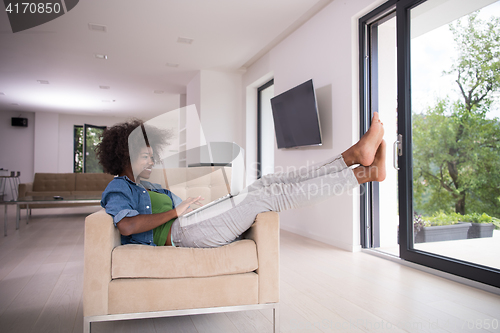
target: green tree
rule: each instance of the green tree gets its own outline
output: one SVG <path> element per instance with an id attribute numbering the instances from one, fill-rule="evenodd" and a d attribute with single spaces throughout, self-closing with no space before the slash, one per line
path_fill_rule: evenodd
<path id="1" fill-rule="evenodd" d="M 74 162 L 74 172 L 78 173 L 82 173 L 84 168 L 83 167 L 84 161 L 83 156 L 83 152 L 84 140 L 86 140 L 87 149 L 85 158 L 86 170 L 87 173 L 102 173 L 103 171 L 102 167 L 99 163 L 95 151 L 96 146 L 101 142 L 102 136 L 103 128 L 99 127 L 95 127 L 91 126 L 87 127 L 87 131 L 85 134 L 83 130 L 84 127 L 75 125 L 74 132 L 75 137 Z"/>
<path id="2" fill-rule="evenodd" d="M 486 117 L 493 102 L 492 94 L 500 89 L 500 18 L 491 18 L 487 21 L 478 19 L 477 12 L 468 16 L 465 23 L 460 20 L 450 26 L 457 48 L 457 59 L 446 74 L 455 75 L 460 97 L 453 101 L 450 97 L 439 100 L 434 107 L 430 107 L 424 114 L 413 115 L 414 183 L 416 209 L 431 213 L 439 210 L 452 211 L 462 214 L 477 212 L 485 212 L 491 215 L 500 216 L 500 123 L 497 118 L 491 120 Z"/>

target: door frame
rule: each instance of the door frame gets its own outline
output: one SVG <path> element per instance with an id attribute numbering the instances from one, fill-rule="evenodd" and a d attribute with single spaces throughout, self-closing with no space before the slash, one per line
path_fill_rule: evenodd
<path id="1" fill-rule="evenodd" d="M 419 250 L 413 248 L 413 207 L 412 142 L 411 103 L 411 91 L 410 26 L 410 10 L 428 0 L 390 0 L 363 17 L 359 20 L 360 110 L 360 135 L 364 134 L 367 130 L 369 125 L 368 112 L 372 112 L 369 105 L 371 96 L 369 60 L 367 56 L 370 44 L 367 40 L 369 36 L 369 24 L 381 18 L 394 8 L 396 9 L 397 52 L 398 129 L 398 133 L 402 135 L 402 153 L 398 158 L 399 172 L 398 170 L 399 214 L 400 218 L 399 227 L 400 258 L 415 263 L 445 272 L 500 288 L 500 270 L 490 267 L 457 259 Z M 374 226 L 374 192 L 373 185 L 365 184 L 361 189 L 360 205 L 361 209 L 361 234 L 362 248 L 372 248 L 374 243 L 373 234 Z"/>
<path id="2" fill-rule="evenodd" d="M 377 91 L 373 91 L 373 86 L 371 83 L 378 81 L 378 68 L 373 66 L 370 56 L 373 47 L 372 42 L 373 24 L 376 23 L 380 24 L 395 16 L 395 12 L 397 0 L 390 0 L 380 6 L 359 20 L 359 67 L 360 117 L 360 137 L 367 131 L 371 123 L 372 109 L 373 105 L 378 103 L 376 95 Z M 360 218 L 361 222 L 360 233 L 361 244 L 362 248 L 369 248 L 378 247 L 380 243 L 380 239 L 378 234 L 379 228 L 379 186 L 378 182 L 371 182 L 360 185 Z"/>

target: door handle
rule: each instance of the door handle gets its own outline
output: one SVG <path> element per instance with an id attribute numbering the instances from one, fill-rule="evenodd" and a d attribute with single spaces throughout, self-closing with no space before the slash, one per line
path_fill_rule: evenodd
<path id="1" fill-rule="evenodd" d="M 398 165 L 398 156 L 402 156 L 402 135 L 400 134 L 398 134 L 398 140 L 395 141 L 393 145 L 393 152 L 394 156 L 393 161 L 393 167 L 397 170 L 399 170 L 400 169 Z"/>

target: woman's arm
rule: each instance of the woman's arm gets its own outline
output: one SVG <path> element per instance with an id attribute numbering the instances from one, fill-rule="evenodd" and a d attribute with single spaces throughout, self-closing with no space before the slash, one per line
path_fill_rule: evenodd
<path id="1" fill-rule="evenodd" d="M 144 232 L 151 230 L 161 225 L 174 218 L 178 217 L 177 213 L 175 209 L 162 213 L 156 214 L 142 214 L 131 217 L 124 217 L 121 221 L 117 223 L 117 227 L 121 235 L 126 236 L 133 234 Z"/>
<path id="2" fill-rule="evenodd" d="M 189 206 L 193 203 L 197 202 L 201 199 L 201 195 L 195 198 L 188 198 L 176 207 L 176 208 L 166 212 L 157 214 L 142 214 L 131 217 L 125 217 L 116 224 L 117 227 L 121 235 L 126 236 L 151 230 L 167 222 L 168 221 L 184 214 L 192 210 Z"/>

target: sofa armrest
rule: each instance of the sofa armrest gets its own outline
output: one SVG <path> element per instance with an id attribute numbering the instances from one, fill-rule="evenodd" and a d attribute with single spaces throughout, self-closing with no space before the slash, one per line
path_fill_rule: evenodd
<path id="1" fill-rule="evenodd" d="M 120 233 L 113 223 L 112 217 L 103 209 L 88 216 L 85 221 L 84 250 L 84 278 L 83 307 L 84 317 L 91 316 L 108 314 L 108 286 L 111 279 L 111 264 L 112 252 L 115 247 L 121 245 Z"/>
<path id="2" fill-rule="evenodd" d="M 27 192 L 32 192 L 33 188 L 33 184 L 32 182 L 30 183 L 20 183 L 18 186 L 18 199 L 25 198 Z"/>
<path id="3" fill-rule="evenodd" d="M 266 212 L 258 214 L 253 225 L 242 235 L 245 238 L 254 240 L 257 246 L 258 266 L 257 272 L 259 279 L 259 303 L 268 303 L 279 302 L 279 233 L 280 229 L 279 224 L 279 214 L 276 212 Z"/>

